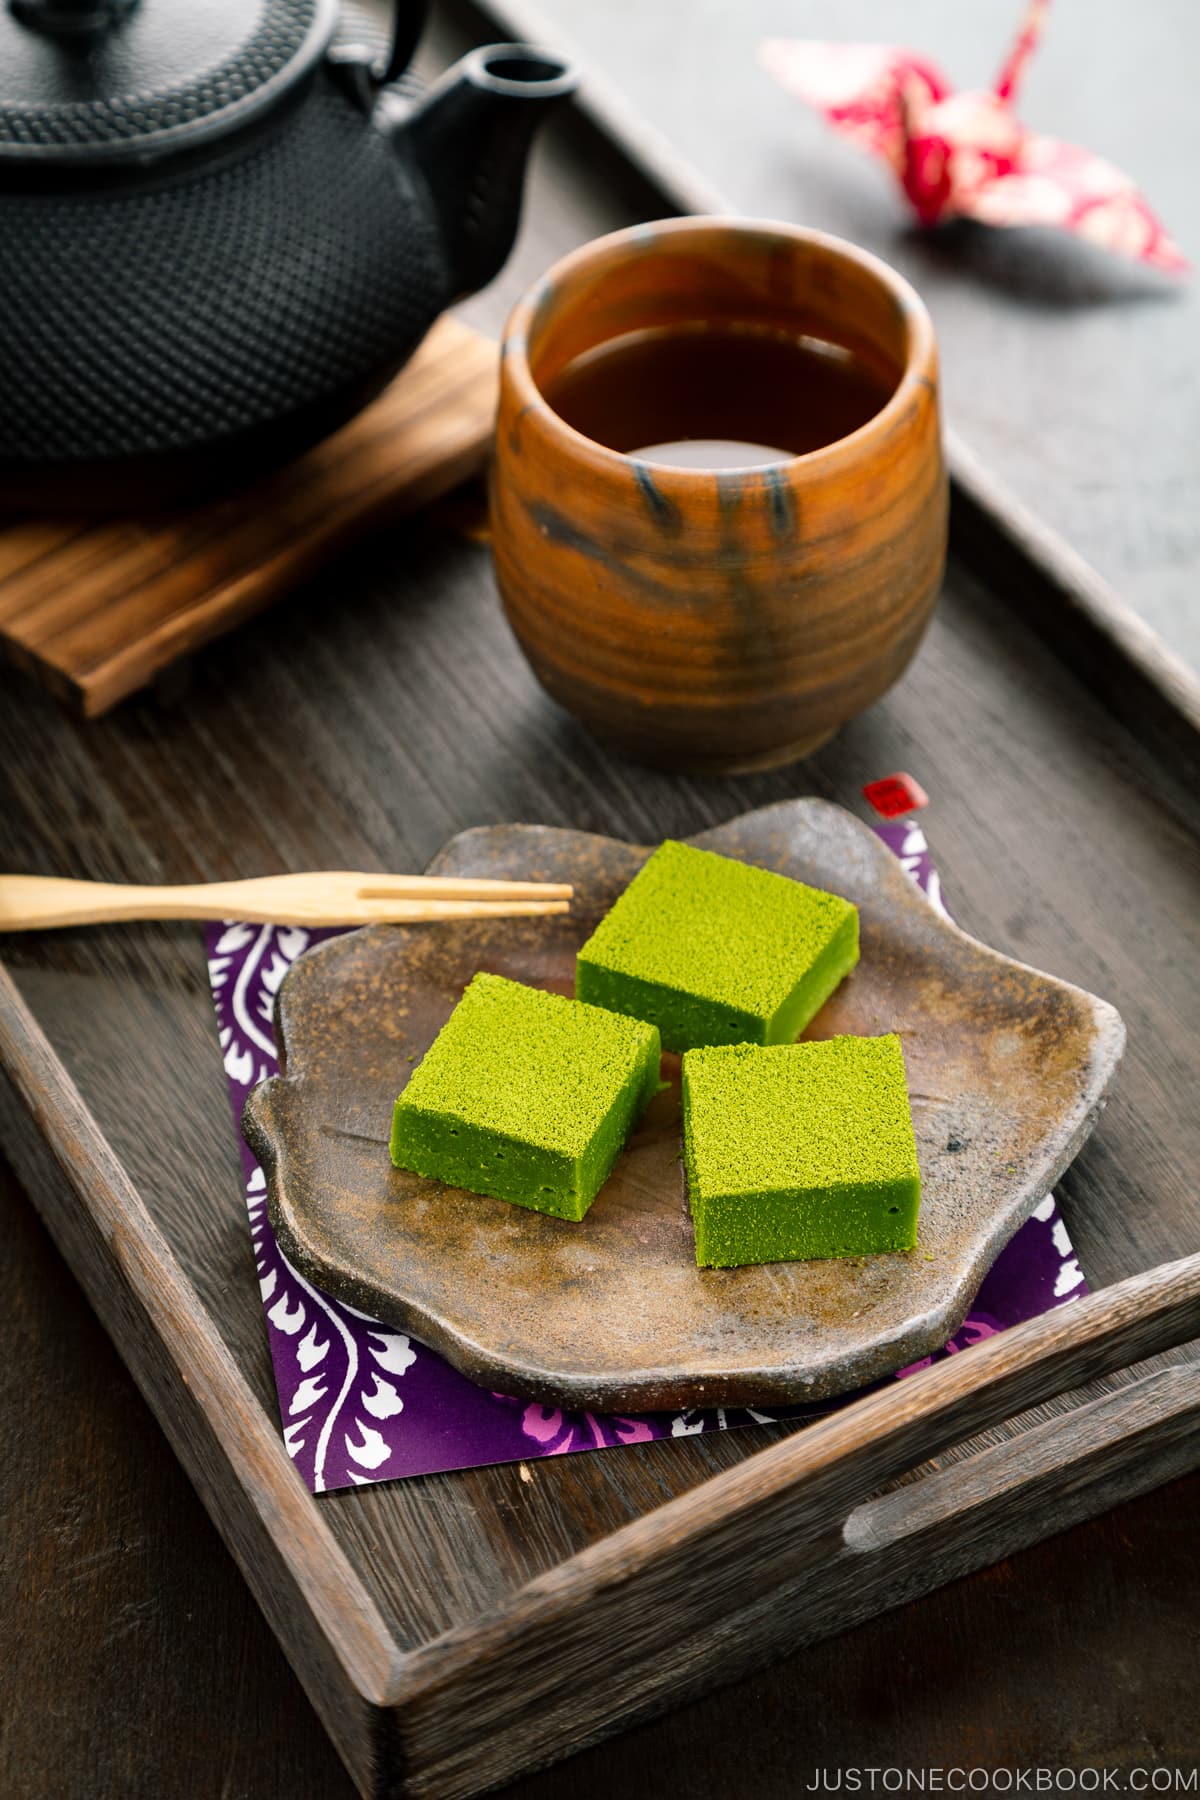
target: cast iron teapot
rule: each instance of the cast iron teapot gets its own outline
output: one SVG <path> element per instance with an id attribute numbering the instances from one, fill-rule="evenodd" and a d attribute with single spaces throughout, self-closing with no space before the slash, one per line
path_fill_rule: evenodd
<path id="1" fill-rule="evenodd" d="M 392 377 L 446 305 L 486 284 L 501 268 L 516 235 L 527 148 L 549 105 L 574 89 L 574 74 L 562 60 L 519 44 L 474 51 L 424 94 L 403 76 L 423 24 L 421 0 L 396 0 L 391 44 L 378 57 L 360 18 L 348 20 L 336 0 L 0 0 L 0 505 L 71 510 L 136 506 L 236 479 L 295 453 L 345 421 Z"/>

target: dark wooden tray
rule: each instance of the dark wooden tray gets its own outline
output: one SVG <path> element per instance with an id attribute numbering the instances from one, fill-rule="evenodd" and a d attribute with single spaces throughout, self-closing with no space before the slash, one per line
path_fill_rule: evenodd
<path id="1" fill-rule="evenodd" d="M 907 1384 L 903 1418 L 846 1412 L 836 1440 L 773 1425 L 542 1462 L 476 1470 L 313 1500 L 283 1451 L 201 947 L 191 927 L 72 932 L 14 942 L 0 984 L 0 1139 L 150 1401 L 364 1793 L 431 1795 L 475 1792 L 799 1644 L 992 1560 L 1199 1462 L 1192 1360 L 1133 1384 L 1080 1328 L 1127 1318 L 1128 1294 L 1106 1311 L 1069 1307 L 1039 1330 L 1071 1332 L 1050 1363 L 1027 1360 L 1044 1340 L 1002 1338 Z M 483 548 L 435 521 L 414 523 L 327 571 L 305 594 L 200 657 L 186 705 L 170 711 L 140 699 L 87 726 L 9 671 L 0 673 L 0 856 L 9 867 L 128 880 L 206 879 L 318 866 L 418 868 L 461 827 L 523 818 L 654 842 L 805 791 L 854 807 L 866 779 L 907 766 L 934 796 L 927 825 L 954 915 L 976 937 L 1113 1000 L 1129 1025 L 1129 1047 L 1108 1112 L 1057 1191 L 1084 1270 L 1099 1289 L 1195 1249 L 1200 1120 L 1192 1106 L 1200 877 L 1190 683 L 1127 653 L 1135 629 L 1098 631 L 1089 580 L 958 482 L 955 548 L 939 613 L 922 654 L 896 691 L 801 768 L 742 780 L 674 780 L 607 757 L 540 695 L 503 626 Z M 521 250 L 503 285 L 471 310 L 495 331 L 511 292 L 572 243 L 663 205 L 583 124 L 566 122 L 540 163 Z M 1154 1329 L 1124 1342 L 1122 1358 L 1197 1330 L 1186 1274 L 1162 1290 Z M 936 1449 L 938 1466 L 894 1480 Z"/>

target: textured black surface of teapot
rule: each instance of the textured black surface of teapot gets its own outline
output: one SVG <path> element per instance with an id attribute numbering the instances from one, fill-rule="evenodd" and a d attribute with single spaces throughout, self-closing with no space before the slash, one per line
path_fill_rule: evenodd
<path id="1" fill-rule="evenodd" d="M 330 0 L 0 0 L 0 505 L 67 511 L 136 507 L 233 481 L 293 455 L 346 420 L 390 380 L 446 305 L 486 284 L 504 263 L 516 232 L 528 144 L 551 104 L 573 90 L 575 77 L 561 59 L 523 45 L 475 50 L 424 94 L 401 77 L 420 33 L 420 11 L 399 0 L 390 51 L 378 57 Z"/>

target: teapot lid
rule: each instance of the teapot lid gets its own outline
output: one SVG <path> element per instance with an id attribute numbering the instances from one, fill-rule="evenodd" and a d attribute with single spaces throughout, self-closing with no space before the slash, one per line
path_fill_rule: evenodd
<path id="1" fill-rule="evenodd" d="M 0 170 L 139 163 L 225 135 L 271 108 L 314 67 L 326 51 L 338 22 L 338 0 L 0 0 Z"/>

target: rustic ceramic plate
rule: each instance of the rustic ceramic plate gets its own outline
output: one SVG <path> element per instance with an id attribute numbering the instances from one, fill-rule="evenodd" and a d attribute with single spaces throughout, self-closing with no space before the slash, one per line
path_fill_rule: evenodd
<path id="1" fill-rule="evenodd" d="M 941 1346 L 959 1325 L 989 1264 L 1070 1162 L 1094 1124 L 1124 1046 L 1123 1023 L 1109 1004 L 981 946 L 939 915 L 866 825 L 825 802 L 799 800 L 746 815 L 693 841 L 844 894 L 861 908 L 862 961 L 805 1034 L 900 1032 L 905 1046 L 923 1187 L 918 1248 L 909 1253 L 715 1271 L 696 1269 L 679 1152 L 677 1086 L 657 1099 L 582 1224 L 564 1222 L 393 1169 L 386 1150 L 393 1099 L 478 968 L 570 993 L 575 949 L 647 856 L 646 850 L 579 832 L 522 826 L 486 828 L 458 836 L 433 863 L 434 872 L 574 881 L 577 899 L 570 918 L 367 928 L 328 942 L 299 959 L 280 988 L 277 1022 L 284 1072 L 250 1095 L 244 1130 L 267 1170 L 271 1217 L 285 1253 L 314 1284 L 431 1344 L 479 1384 L 564 1406 L 613 1411 L 800 1401 L 853 1389 Z"/>

